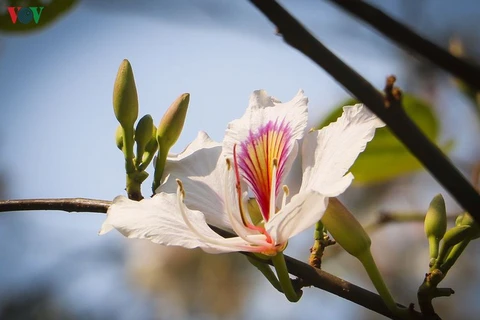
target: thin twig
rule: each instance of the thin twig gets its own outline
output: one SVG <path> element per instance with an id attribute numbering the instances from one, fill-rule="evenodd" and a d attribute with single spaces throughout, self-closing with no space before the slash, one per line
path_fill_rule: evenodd
<path id="1" fill-rule="evenodd" d="M 365 1 L 339 0 L 328 0 L 331 2 L 370 25 L 385 36 L 407 49 L 422 56 L 443 69 L 472 86 L 480 90 L 480 66 L 454 56 L 444 49 L 430 41 L 422 37 L 411 29 L 386 14 Z"/>
<path id="2" fill-rule="evenodd" d="M 92 199 L 82 198 L 58 198 L 54 199 L 32 199 L 10 200 L 0 200 L 0 212 L 19 211 L 26 211 L 33 210 L 37 211 L 42 210 L 57 210 L 69 212 L 82 212 L 105 213 L 112 202 L 110 201 Z"/>
<path id="3" fill-rule="evenodd" d="M 285 42 L 295 48 L 308 57 L 327 72 L 345 88 L 360 101 L 370 108 L 377 116 L 385 122 L 397 137 L 410 151 L 431 173 L 437 180 L 456 200 L 461 206 L 473 216 L 476 221 L 480 223 L 480 196 L 465 178 L 450 162 L 439 149 L 430 141 L 425 136 L 406 114 L 403 108 L 386 108 L 383 96 L 367 81 L 330 51 L 311 34 L 275 0 L 248 0 L 253 4 L 277 27 L 277 33 L 281 34 Z"/>
<path id="4" fill-rule="evenodd" d="M 303 286 L 313 286 L 341 297 L 392 319 L 398 319 L 388 310 L 380 296 L 374 293 L 357 286 L 319 269 L 314 268 L 305 263 L 290 257 L 285 256 L 289 273 L 300 278 Z M 57 210 L 71 212 L 89 212 L 106 213 L 112 202 L 110 201 L 80 198 L 62 199 L 36 199 L 14 200 L 0 200 L 0 212 L 34 210 Z M 211 227 L 222 236 L 229 237 L 233 234 L 217 228 Z M 421 313 L 411 310 L 411 319 L 422 319 Z M 248 253 L 243 253 L 255 259 L 259 259 Z"/>

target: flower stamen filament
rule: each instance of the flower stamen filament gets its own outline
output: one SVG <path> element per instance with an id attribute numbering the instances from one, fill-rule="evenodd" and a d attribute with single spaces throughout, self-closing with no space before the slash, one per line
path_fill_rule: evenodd
<path id="1" fill-rule="evenodd" d="M 258 231 L 266 236 L 266 241 L 269 243 L 273 243 L 271 236 L 266 232 L 265 228 L 259 226 L 255 226 L 249 219 L 246 214 L 246 211 L 243 205 L 242 193 L 240 175 L 238 163 L 236 150 L 237 144 L 233 145 L 233 154 L 235 177 L 236 181 L 235 185 L 236 189 L 238 205 L 240 213 L 240 216 L 245 227 L 249 228 L 249 229 Z"/>
<path id="2" fill-rule="evenodd" d="M 289 194 L 289 189 L 287 185 L 283 185 L 282 190 L 283 188 L 282 204 L 281 208 L 285 207 L 287 198 Z"/>
<path id="3" fill-rule="evenodd" d="M 270 194 L 269 217 L 271 218 L 276 212 L 276 191 L 278 163 L 278 162 L 277 158 L 274 158 L 272 162 L 272 171 L 271 169 L 272 175 L 271 179 Z"/>

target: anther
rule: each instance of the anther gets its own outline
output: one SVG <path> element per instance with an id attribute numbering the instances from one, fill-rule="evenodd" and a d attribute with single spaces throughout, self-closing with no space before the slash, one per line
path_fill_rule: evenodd
<path id="1" fill-rule="evenodd" d="M 180 179 L 176 179 L 176 181 L 179 187 L 180 191 L 182 195 L 182 197 L 185 197 L 185 193 L 183 184 L 181 180 Z"/>

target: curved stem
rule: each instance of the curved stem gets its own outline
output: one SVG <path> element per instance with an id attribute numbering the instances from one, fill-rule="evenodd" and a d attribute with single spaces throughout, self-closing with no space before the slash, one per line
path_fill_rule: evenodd
<path id="1" fill-rule="evenodd" d="M 445 260 L 440 267 L 440 269 L 443 273 L 445 275 L 454 264 L 463 252 L 470 242 L 471 240 L 472 239 L 468 238 L 462 241 L 454 246 L 450 252 Z"/>
<path id="2" fill-rule="evenodd" d="M 283 291 L 279 281 L 269 265 L 254 258 L 247 256 L 247 260 L 259 270 L 272 285 L 274 288 L 283 293 Z"/>
<path id="3" fill-rule="evenodd" d="M 160 144 L 158 150 L 158 152 L 155 167 L 153 184 L 152 185 L 152 191 L 154 195 L 156 191 L 156 190 L 160 185 L 167 159 L 169 148 L 166 148 L 164 145 Z"/>
<path id="4" fill-rule="evenodd" d="M 277 274 L 282 290 L 287 298 L 291 302 L 298 302 L 302 295 L 301 290 L 298 294 L 294 288 L 286 265 L 284 256 L 282 252 L 281 252 L 271 258 L 273 264 L 276 270 Z"/>
<path id="5" fill-rule="evenodd" d="M 398 308 L 378 269 L 370 250 L 366 250 L 361 254 L 357 255 L 357 257 L 360 261 L 364 267 L 367 272 L 369 277 L 374 285 L 377 291 L 382 298 L 387 307 L 394 313 L 398 313 Z"/>

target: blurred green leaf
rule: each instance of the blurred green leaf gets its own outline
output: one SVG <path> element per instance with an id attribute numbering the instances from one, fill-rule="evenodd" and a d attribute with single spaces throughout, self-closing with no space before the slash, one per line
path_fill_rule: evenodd
<path id="1" fill-rule="evenodd" d="M 391 132 L 389 128 L 385 127 L 376 130 L 375 137 L 367 146 L 365 151 L 361 153 L 352 167 L 351 170 L 355 177 L 354 182 L 358 184 L 368 184 L 384 182 L 402 175 L 416 171 L 422 168 L 421 164 Z M 403 94 L 403 101 L 404 109 L 411 119 L 419 126 L 422 131 L 432 142 L 436 143 L 439 132 L 439 125 L 438 120 L 431 107 L 428 103 L 413 96 L 408 94 Z M 349 99 L 343 103 L 328 115 L 321 123 L 318 127 L 319 129 L 334 121 L 341 116 L 344 106 L 359 103 L 354 99 Z M 449 151 L 453 146 L 453 142 L 450 141 L 441 147 L 444 151 Z"/>
<path id="2" fill-rule="evenodd" d="M 48 3 L 44 1 L 36 0 L 27 1 L 21 0 L 8 0 L 4 2 L 5 7 L 44 7 L 38 20 L 38 24 L 32 21 L 30 23 L 24 24 L 17 20 L 15 24 L 12 21 L 9 12 L 7 11 L 0 15 L 0 32 L 7 33 L 28 33 L 42 30 L 42 29 L 56 21 L 64 14 L 73 9 L 79 1 L 77 0 L 53 0 Z"/>

